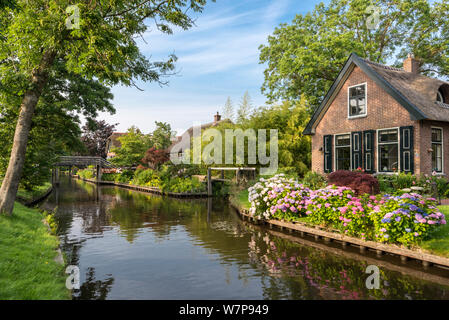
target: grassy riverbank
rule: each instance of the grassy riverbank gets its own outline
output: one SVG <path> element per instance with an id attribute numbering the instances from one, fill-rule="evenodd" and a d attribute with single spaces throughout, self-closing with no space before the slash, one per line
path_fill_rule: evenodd
<path id="1" fill-rule="evenodd" d="M 70 299 L 69 291 L 65 288 L 65 281 L 64 266 L 55 261 L 59 241 L 57 237 L 50 234 L 47 227 L 43 222 L 43 215 L 35 209 L 30 209 L 16 202 L 13 215 L 9 216 L 0 215 L 0 300 L 9 299 Z"/>
<path id="2" fill-rule="evenodd" d="M 46 193 L 51 186 L 51 182 L 47 182 L 41 186 L 34 187 L 31 191 L 21 188 L 18 190 L 17 197 L 21 200 L 28 202 L 33 200 L 41 196 Z"/>
<path id="3" fill-rule="evenodd" d="M 419 244 L 419 248 L 420 248 L 430 253 L 446 257 L 449 257 L 449 224 L 439 226 L 431 235 L 431 238 L 427 240 L 423 241 Z M 248 190 L 244 189 L 233 194 L 230 198 L 232 204 L 241 210 L 242 208 L 247 210 L 252 206 L 248 200 Z M 449 222 L 449 206 L 446 205 L 437 207 L 445 216 Z M 298 222 L 303 222 L 309 224 L 311 223 L 306 216 L 298 219 Z"/>

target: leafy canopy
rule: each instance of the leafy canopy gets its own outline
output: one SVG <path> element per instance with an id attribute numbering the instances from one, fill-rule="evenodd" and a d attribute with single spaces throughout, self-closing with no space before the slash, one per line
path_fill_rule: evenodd
<path id="1" fill-rule="evenodd" d="M 354 52 L 360 56 L 379 63 L 395 62 L 396 66 L 400 66 L 408 53 L 412 53 L 422 61 L 422 73 L 430 75 L 449 76 L 449 21 L 446 16 L 449 9 L 449 0 L 442 0 L 431 3 L 425 0 L 333 0 L 327 5 L 320 2 L 313 11 L 306 14 L 298 14 L 290 24 L 281 24 L 268 39 L 268 44 L 260 46 L 260 62 L 266 64 L 265 79 L 262 90 L 270 102 L 281 100 L 299 100 L 303 94 L 311 105 L 310 112 L 317 107 L 332 84 L 350 54 Z M 373 11 L 367 8 L 372 5 L 379 8 L 379 23 L 376 28 L 369 29 L 366 21 L 373 22 Z"/>
<path id="2" fill-rule="evenodd" d="M 111 159 L 111 162 L 119 166 L 124 167 L 131 167 L 139 165 L 146 151 L 152 146 L 151 137 L 142 133 L 137 127 L 133 126 L 128 129 L 126 134 L 118 138 L 118 139 L 121 144 L 121 146 L 117 148 L 113 148 L 111 151 L 117 155 Z"/>

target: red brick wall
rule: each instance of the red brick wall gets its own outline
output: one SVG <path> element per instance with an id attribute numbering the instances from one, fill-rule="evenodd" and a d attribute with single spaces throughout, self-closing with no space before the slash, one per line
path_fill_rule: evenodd
<path id="1" fill-rule="evenodd" d="M 420 170 L 421 160 L 419 156 L 419 149 L 430 139 L 424 139 L 421 144 L 420 122 L 411 120 L 409 112 L 404 108 L 392 97 L 388 94 L 366 75 L 363 72 L 360 68 L 355 67 L 316 128 L 316 132 L 312 137 L 312 170 L 318 172 L 323 173 L 323 152 L 318 150 L 323 146 L 323 135 L 333 135 L 358 131 L 382 129 L 405 126 L 414 126 L 415 166 L 415 173 L 419 174 Z M 363 83 L 367 83 L 367 116 L 362 118 L 348 119 L 348 87 Z M 375 150 L 376 148 L 374 168 L 377 168 L 377 138 L 376 136 Z M 449 129 L 443 134 L 449 134 Z M 423 159 L 427 161 L 427 156 Z"/>

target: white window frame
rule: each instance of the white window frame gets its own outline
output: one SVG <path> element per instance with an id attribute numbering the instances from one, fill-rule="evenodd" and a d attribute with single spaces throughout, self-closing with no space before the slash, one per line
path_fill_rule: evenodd
<path id="1" fill-rule="evenodd" d="M 368 102 L 367 98 L 368 94 L 368 89 L 367 82 L 366 82 L 351 86 L 348 87 L 347 96 L 347 101 L 348 115 L 348 119 L 354 119 L 366 117 L 368 112 Z M 350 102 L 350 89 L 355 87 L 362 86 L 364 85 L 365 87 L 365 113 L 363 114 L 351 116 L 351 114 L 350 109 L 351 111 Z"/>
<path id="2" fill-rule="evenodd" d="M 376 148 L 377 157 L 376 170 L 378 174 L 397 174 L 402 171 L 401 163 L 400 158 L 400 151 L 401 141 L 400 128 L 398 127 L 395 127 L 391 128 L 387 128 L 377 129 L 376 132 L 376 137 L 375 141 L 376 145 L 375 150 Z M 397 142 L 398 146 L 398 168 L 397 172 L 384 171 L 380 171 L 379 169 L 380 161 L 380 153 L 379 146 L 381 145 L 392 144 L 394 143 L 380 143 L 379 140 L 379 131 L 386 131 L 388 130 L 397 130 L 398 140 Z"/>
<path id="3" fill-rule="evenodd" d="M 352 168 L 352 135 L 350 132 L 348 133 L 334 134 L 333 143 L 333 149 L 334 153 L 333 158 L 334 167 L 333 165 L 334 171 L 338 171 L 339 170 L 337 166 L 337 151 L 336 153 L 337 145 L 336 147 L 337 136 L 342 136 L 349 135 L 350 145 L 349 143 L 350 153 L 350 166 L 349 170 L 353 169 Z"/>
<path id="4" fill-rule="evenodd" d="M 445 171 L 444 168 L 445 167 L 444 164 L 444 131 L 442 127 L 431 126 L 431 136 L 432 138 L 432 129 L 437 129 L 441 130 L 441 139 L 442 157 L 442 171 L 440 172 L 435 172 L 438 174 L 443 175 Z M 433 145 L 433 142 L 431 137 L 431 146 Z M 433 173 L 433 169 L 432 167 L 432 171 Z M 431 161 L 432 163 L 432 158 Z"/>

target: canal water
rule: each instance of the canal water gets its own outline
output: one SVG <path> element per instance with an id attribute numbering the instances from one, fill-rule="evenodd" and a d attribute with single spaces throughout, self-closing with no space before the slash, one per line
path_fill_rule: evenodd
<path id="1" fill-rule="evenodd" d="M 241 220 L 232 208 L 223 200 L 183 200 L 167 198 L 114 187 L 100 186 L 66 177 L 61 179 L 61 184 L 42 206 L 46 209 L 54 209 L 59 226 L 58 234 L 69 264 L 78 266 L 80 270 L 81 288 L 73 291 L 73 299 L 449 299 L 449 271 L 433 267 L 426 271 L 415 262 L 401 263 L 397 258 L 385 256 L 379 258 L 369 253 L 361 254 L 354 250 L 345 250 L 336 243 L 330 246 L 310 238 L 302 238 L 266 228 L 255 226 Z M 366 282 L 368 276 L 366 270 L 369 265 L 378 266 L 380 273 L 379 289 L 367 289 Z"/>

